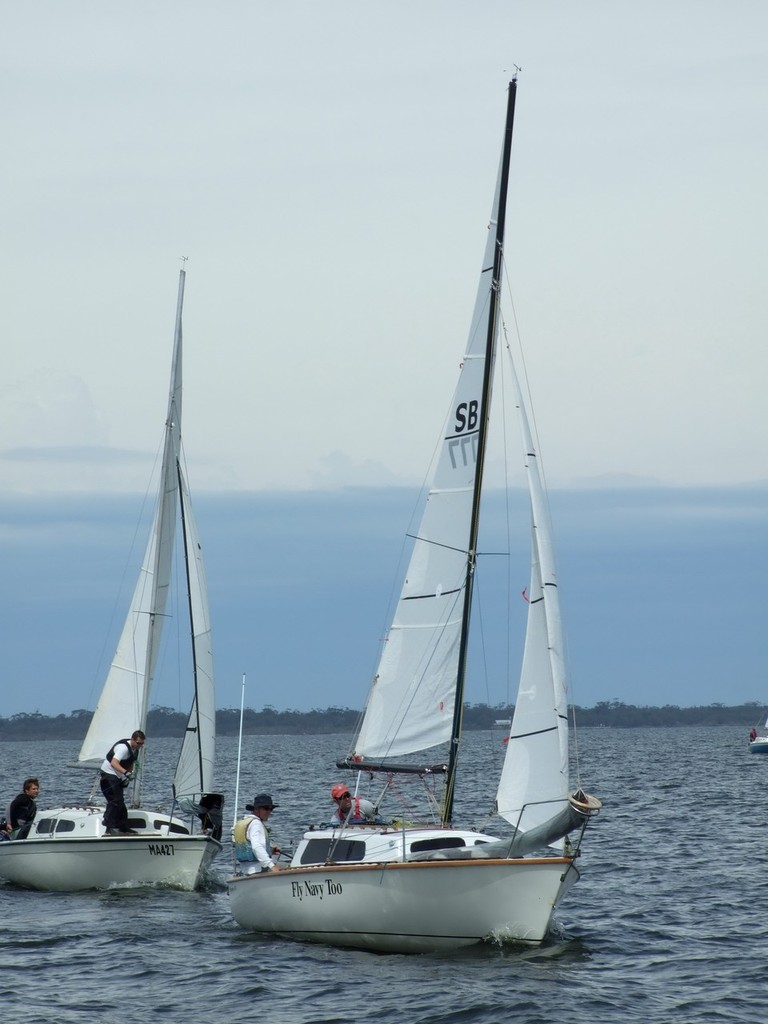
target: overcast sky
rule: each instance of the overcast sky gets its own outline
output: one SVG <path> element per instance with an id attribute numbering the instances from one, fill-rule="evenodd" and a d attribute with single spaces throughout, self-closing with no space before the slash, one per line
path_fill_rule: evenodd
<path id="1" fill-rule="evenodd" d="M 372 670 L 396 551 L 408 520 L 396 491 L 420 484 L 463 355 L 495 180 L 509 76 L 520 65 L 506 256 L 549 482 L 560 489 L 555 524 L 561 563 L 576 595 L 566 608 L 580 702 L 693 703 L 763 699 L 766 675 L 764 628 L 767 332 L 768 4 L 764 0 L 611 2 L 396 0 L 387 3 L 172 0 L 125 4 L 40 0 L 4 9 L 2 74 L 6 97 L 0 182 L 0 320 L 4 360 L 0 383 L 0 546 L 6 574 L 5 713 L 93 706 L 95 670 L 128 538 L 117 526 L 137 505 L 112 504 L 115 494 L 144 492 L 159 445 L 166 406 L 179 259 L 186 263 L 184 437 L 192 493 L 209 501 L 198 518 L 208 558 L 221 705 L 238 703 L 241 671 L 279 680 L 279 699 L 254 691 L 253 706 L 360 706 Z M 372 488 L 350 505 L 350 484 Z M 658 489 L 658 504 L 641 497 L 640 486 Z"/>
<path id="2" fill-rule="evenodd" d="M 157 447 L 165 401 L 179 257 L 188 257 L 184 429 L 192 483 L 198 490 L 308 488 L 419 481 L 464 347 L 495 178 L 508 77 L 515 63 L 521 66 L 506 255 L 551 482 L 566 486 L 625 475 L 671 484 L 729 484 L 765 478 L 766 268 L 768 149 L 768 5 L 762 0 L 650 2 L 389 2 L 138 2 L 130 4 L 39 0 L 4 10 L 3 77 L 7 97 L 0 182 L 3 231 L 0 308 L 5 360 L 0 385 L 0 485 L 4 491 L 139 489 Z"/>

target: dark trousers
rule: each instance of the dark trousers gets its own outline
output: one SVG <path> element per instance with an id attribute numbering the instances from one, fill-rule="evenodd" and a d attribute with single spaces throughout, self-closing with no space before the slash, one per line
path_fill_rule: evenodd
<path id="1" fill-rule="evenodd" d="M 117 777 L 102 773 L 100 780 L 100 786 L 107 803 L 103 819 L 103 823 L 106 828 L 124 831 L 128 828 L 128 814 L 124 799 L 122 781 Z"/>

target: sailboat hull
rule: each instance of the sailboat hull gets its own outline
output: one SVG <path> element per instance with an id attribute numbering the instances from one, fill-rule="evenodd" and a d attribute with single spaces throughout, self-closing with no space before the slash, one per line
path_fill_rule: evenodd
<path id="1" fill-rule="evenodd" d="M 116 837 L 106 836 L 87 839 L 32 839 L 0 844 L 0 877 L 23 887 L 37 890 L 74 892 L 125 885 L 159 885 L 186 890 L 198 888 L 204 879 L 210 863 L 222 846 L 208 836 L 158 836 L 151 837 L 135 836 Z"/>
<path id="2" fill-rule="evenodd" d="M 124 885 L 161 885 L 191 891 L 202 884 L 213 859 L 221 849 L 221 843 L 206 833 L 192 834 L 179 819 L 159 812 L 131 809 L 129 822 L 136 835 L 106 836 L 101 820 L 104 808 L 89 805 L 80 807 L 63 807 L 39 813 L 27 839 L 0 842 L 0 877 L 26 888 L 48 891 L 80 891 Z"/>
<path id="3" fill-rule="evenodd" d="M 412 953 L 458 949 L 482 942 L 539 944 L 547 933 L 555 907 L 580 876 L 571 858 L 447 861 L 301 868 L 234 878 L 229 881 L 231 911 L 238 924 L 253 931 L 277 934 L 293 939 L 383 952 Z"/>
<path id="4" fill-rule="evenodd" d="M 132 744 L 126 735 L 131 726 L 144 731 L 159 655 L 170 592 L 182 574 L 174 552 L 178 524 L 184 548 L 185 577 L 194 693 L 173 781 L 174 808 L 186 809 L 210 830 L 196 836 L 178 817 L 141 809 L 143 767 L 133 768 L 134 781 L 124 795 L 131 808 L 127 822 L 136 835 L 104 836 L 103 807 L 70 807 L 39 811 L 27 840 L 0 845 L 0 875 L 22 885 L 39 889 L 74 891 L 131 883 L 168 885 L 190 890 L 198 885 L 210 860 L 221 847 L 219 842 L 222 799 L 215 791 L 214 777 L 216 712 L 210 618 L 203 560 L 181 456 L 182 376 L 182 311 L 186 271 L 180 270 L 171 374 L 157 501 L 152 526 L 124 626 L 94 714 L 78 757 L 80 764 L 101 767 L 106 757 L 113 763 L 119 743 Z M 182 585 L 173 604 L 183 608 Z M 126 768 L 134 762 L 122 760 Z"/>

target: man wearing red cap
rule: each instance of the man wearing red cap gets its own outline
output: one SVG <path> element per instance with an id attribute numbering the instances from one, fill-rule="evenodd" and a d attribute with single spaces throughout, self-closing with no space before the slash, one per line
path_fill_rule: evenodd
<path id="1" fill-rule="evenodd" d="M 332 818 L 332 824 L 355 824 L 374 823 L 378 821 L 375 807 L 371 801 L 356 796 L 353 798 L 345 784 L 336 784 L 331 789 L 331 795 L 336 804 L 336 810 Z"/>

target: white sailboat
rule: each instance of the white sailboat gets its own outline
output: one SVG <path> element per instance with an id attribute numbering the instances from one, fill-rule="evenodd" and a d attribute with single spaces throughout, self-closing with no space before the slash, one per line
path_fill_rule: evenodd
<path id="1" fill-rule="evenodd" d="M 560 616 L 545 491 L 522 395 L 517 393 L 530 494 L 532 550 L 528 621 L 520 684 L 497 796 L 497 808 L 507 834 L 502 837 L 452 825 L 453 818 L 480 508 L 493 377 L 498 347 L 506 201 L 516 90 L 516 81 L 510 83 L 502 154 L 476 304 L 459 378 L 443 431 L 424 513 L 414 537 L 410 563 L 353 749 L 337 766 L 357 772 L 357 781 L 383 779 L 376 803 L 381 815 L 403 779 L 444 780 L 432 821 L 416 824 L 402 819 L 388 823 L 321 827 L 304 833 L 288 868 L 229 879 L 232 915 L 242 927 L 298 939 L 387 952 L 416 952 L 458 948 L 484 941 L 542 942 L 559 901 L 579 877 L 576 862 L 586 824 L 601 802 L 569 786 L 567 703 Z M 401 759 L 443 744 L 449 747 L 445 763 L 403 764 Z"/>
<path id="2" fill-rule="evenodd" d="M 26 838 L 0 843 L 0 876 L 25 887 L 53 891 L 76 891 L 129 883 L 162 884 L 191 890 L 201 883 L 209 864 L 220 849 L 222 797 L 214 792 L 215 707 L 211 633 L 204 566 L 181 460 L 182 320 L 185 270 L 180 271 L 171 380 L 158 499 L 148 543 L 126 621 L 94 715 L 79 754 L 79 763 L 99 767 L 113 743 L 137 729 L 145 730 L 148 707 L 170 587 L 177 519 L 181 521 L 185 558 L 194 683 L 192 705 L 173 782 L 171 813 L 143 809 L 141 802 L 142 768 L 134 773 L 136 779 L 128 798 L 130 835 L 106 835 L 103 823 L 104 805 L 62 806 L 39 812 Z"/>
<path id="3" fill-rule="evenodd" d="M 749 745 L 749 749 L 750 753 L 759 754 L 768 754 L 768 717 L 762 728 L 762 734 L 759 734 L 757 729 L 753 727 L 750 732 Z"/>

